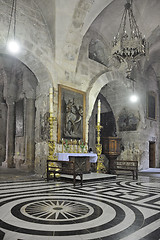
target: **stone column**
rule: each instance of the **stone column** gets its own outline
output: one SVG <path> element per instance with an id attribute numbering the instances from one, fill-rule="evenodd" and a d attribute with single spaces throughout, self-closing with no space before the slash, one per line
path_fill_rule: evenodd
<path id="1" fill-rule="evenodd" d="M 7 121 L 6 138 L 6 158 L 4 162 L 3 161 L 2 166 L 12 168 L 14 167 L 14 156 L 15 138 L 15 102 L 11 101 L 7 102 L 7 104 L 8 109 L 7 112 Z"/>
<path id="2" fill-rule="evenodd" d="M 34 169 L 35 150 L 35 100 L 33 99 L 26 99 L 26 103 L 25 126 L 26 131 L 25 134 L 25 162 L 22 166 L 22 168 L 27 170 L 29 171 L 33 171 Z"/>
<path id="3" fill-rule="evenodd" d="M 6 103 L 0 103 L 0 126 L 4 126 L 2 127 L 0 127 L 0 166 L 3 164 L 1 163 L 5 161 L 6 151 L 6 134 L 7 120 L 6 122 L 7 118 L 7 107 Z"/>

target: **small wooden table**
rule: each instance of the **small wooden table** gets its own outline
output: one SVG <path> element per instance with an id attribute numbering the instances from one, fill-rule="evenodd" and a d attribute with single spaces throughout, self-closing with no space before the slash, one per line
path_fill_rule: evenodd
<path id="1" fill-rule="evenodd" d="M 56 160 L 47 160 L 47 180 L 48 182 L 50 178 L 50 174 L 53 173 L 54 174 L 54 178 L 55 180 L 55 175 L 56 173 L 67 174 L 73 175 L 73 181 L 75 187 L 76 177 L 79 176 L 80 176 L 81 181 L 81 185 L 82 185 L 83 179 L 83 174 L 85 173 L 89 173 L 90 171 L 90 163 L 96 163 L 97 161 L 97 154 L 89 153 L 57 153 L 58 161 Z M 58 167 L 54 166 L 50 166 L 53 164 L 56 164 L 57 161 Z"/>
<path id="2" fill-rule="evenodd" d="M 90 171 L 90 163 L 96 163 L 97 161 L 97 154 L 91 153 L 57 153 L 58 160 L 63 161 L 68 161 L 75 162 L 75 166 L 76 170 L 80 171 L 84 173 L 89 173 Z M 70 166 L 69 164 L 68 166 Z M 65 166 L 65 163 L 64 164 Z"/>

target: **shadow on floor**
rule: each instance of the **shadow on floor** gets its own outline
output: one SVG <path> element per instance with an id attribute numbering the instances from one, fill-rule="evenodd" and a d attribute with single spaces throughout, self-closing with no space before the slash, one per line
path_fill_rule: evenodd
<path id="1" fill-rule="evenodd" d="M 43 176 L 34 173 L 30 173 L 20 170 L 19 170 L 15 168 L 5 168 L 0 166 L 0 182 L 7 182 L 24 181 L 42 180 L 44 180 Z M 150 168 L 146 170 L 143 170 L 139 171 L 138 175 L 141 176 L 160 178 L 160 168 Z M 124 176 L 126 176 L 125 174 Z"/>
<path id="2" fill-rule="evenodd" d="M 160 168 L 150 168 L 143 170 L 139 171 L 139 175 L 142 176 L 156 177 L 160 177 Z"/>
<path id="3" fill-rule="evenodd" d="M 23 181 L 38 180 L 42 180 L 42 176 L 34 173 L 31 173 L 16 169 L 17 168 L 5 168 L 0 166 L 0 182 L 6 182 Z"/>

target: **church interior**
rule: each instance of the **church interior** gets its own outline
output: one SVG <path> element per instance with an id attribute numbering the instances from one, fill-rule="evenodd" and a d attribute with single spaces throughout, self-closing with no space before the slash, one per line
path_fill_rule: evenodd
<path id="1" fill-rule="evenodd" d="M 0 0 L 0 157 L 0 240 L 73 240 L 101 240 L 153 240 L 160 240 L 160 59 L 160 0 L 154 0 Z"/>

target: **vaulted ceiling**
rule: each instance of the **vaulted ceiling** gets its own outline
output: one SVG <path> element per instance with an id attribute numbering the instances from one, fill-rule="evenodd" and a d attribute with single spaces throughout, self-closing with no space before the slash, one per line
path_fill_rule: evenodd
<path id="1" fill-rule="evenodd" d="M 98 34 L 102 36 L 108 44 L 111 42 L 115 34 L 117 33 L 126 0 L 79 0 L 38 0 L 34 0 L 35 4 L 37 4 L 41 11 L 46 23 L 48 26 L 53 43 L 58 42 L 57 35 L 58 36 L 67 36 L 70 34 L 69 30 L 63 21 L 63 16 L 66 15 L 70 18 L 70 22 L 74 20 L 76 10 L 79 6 L 79 13 L 83 15 L 84 11 L 80 12 L 80 7 L 84 6 L 82 10 L 83 10 L 86 3 L 86 9 L 89 2 L 90 4 L 87 13 L 83 19 L 84 22 L 82 22 L 83 26 L 81 30 L 82 39 L 90 28 L 91 29 L 98 32 Z M 149 59 L 148 64 L 153 66 L 157 76 L 160 76 L 160 26 L 159 28 L 160 20 L 160 0 L 133 0 L 133 12 L 138 25 L 140 30 L 145 36 L 149 40 L 150 46 L 150 55 Z M 56 21 L 62 21 L 62 26 L 56 25 Z M 77 34 L 77 40 L 78 38 L 78 34 L 75 31 L 75 35 Z M 55 45 L 58 49 L 58 43 Z M 74 31 L 73 27 L 71 31 Z M 58 18 L 58 14 L 60 15 Z"/>

